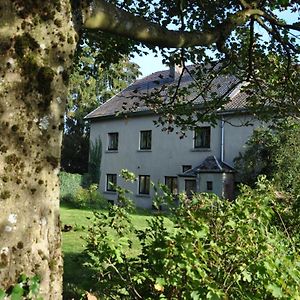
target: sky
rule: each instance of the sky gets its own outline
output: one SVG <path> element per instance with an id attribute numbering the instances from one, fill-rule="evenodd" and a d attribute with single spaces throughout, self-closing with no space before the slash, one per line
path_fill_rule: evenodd
<path id="1" fill-rule="evenodd" d="M 140 70 L 142 74 L 138 77 L 140 78 L 146 76 L 154 72 L 163 70 L 168 69 L 168 66 L 162 64 L 162 58 L 159 54 L 156 58 L 153 52 L 149 52 L 149 54 L 148 55 L 144 55 L 141 57 L 136 54 L 132 61 L 136 63 L 140 66 Z M 287 23 L 293 23 L 297 21 L 299 17 L 300 16 L 296 13 L 286 12 L 281 13 L 281 11 L 278 15 L 283 19 L 287 21 Z M 260 28 L 258 32 L 265 34 L 264 30 Z"/>
<path id="2" fill-rule="evenodd" d="M 141 57 L 136 54 L 132 61 L 140 66 L 140 70 L 142 74 L 140 77 L 143 77 L 148 75 L 154 72 L 164 70 L 168 68 L 167 66 L 162 64 L 162 58 L 159 54 L 156 58 L 153 52 L 150 52 L 148 55 L 144 55 Z"/>

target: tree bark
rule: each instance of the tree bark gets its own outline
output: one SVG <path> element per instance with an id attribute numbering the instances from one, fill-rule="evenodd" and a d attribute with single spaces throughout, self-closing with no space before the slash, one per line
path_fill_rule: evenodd
<path id="1" fill-rule="evenodd" d="M 57 175 L 59 171 L 60 152 L 66 94 L 66 86 L 68 75 L 76 45 L 77 34 L 74 29 L 69 1 L 57 0 L 34 1 L 22 0 L 0 0 L 0 128 L 1 132 L 0 149 L 0 287 L 7 288 L 16 283 L 20 274 L 32 275 L 36 274 L 41 277 L 41 294 L 44 299 L 60 299 L 62 292 L 62 269 L 60 224 L 59 217 L 59 184 Z"/>

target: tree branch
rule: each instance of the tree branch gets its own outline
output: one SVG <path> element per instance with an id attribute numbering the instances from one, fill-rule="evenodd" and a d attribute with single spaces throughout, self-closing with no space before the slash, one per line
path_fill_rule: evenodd
<path id="1" fill-rule="evenodd" d="M 193 31 L 193 32 L 169 30 L 161 26 L 125 11 L 103 0 L 96 0 L 91 8 L 84 11 L 84 27 L 91 30 L 98 30 L 120 35 L 125 37 L 145 43 L 163 47 L 178 48 L 196 46 L 208 46 L 218 42 L 224 41 L 236 27 L 242 25 L 253 15 L 263 15 L 263 10 L 247 8 L 233 14 L 231 14 L 221 23 L 217 26 L 205 31 Z"/>

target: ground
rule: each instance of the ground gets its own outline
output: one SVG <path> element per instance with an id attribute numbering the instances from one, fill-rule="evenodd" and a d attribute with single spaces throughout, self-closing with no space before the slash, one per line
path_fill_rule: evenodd
<path id="1" fill-rule="evenodd" d="M 93 290 L 94 283 L 92 271 L 83 266 L 84 260 L 83 251 L 85 247 L 85 242 L 84 238 L 87 236 L 88 228 L 91 223 L 93 216 L 93 211 L 89 209 L 76 209 L 65 206 L 61 206 L 61 219 L 63 231 L 62 237 L 63 241 L 64 269 L 64 276 L 63 280 L 64 284 L 64 299 L 79 299 L 81 294 L 82 294 L 86 291 Z M 141 230 L 147 226 L 147 219 L 151 218 L 151 213 L 149 212 L 140 210 L 137 214 L 132 215 L 134 225 Z M 139 251 L 136 247 L 135 249 L 136 253 Z"/>

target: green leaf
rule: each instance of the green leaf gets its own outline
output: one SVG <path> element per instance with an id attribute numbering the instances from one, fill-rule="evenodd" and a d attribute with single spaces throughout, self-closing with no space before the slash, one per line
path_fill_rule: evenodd
<path id="1" fill-rule="evenodd" d="M 243 281 L 246 281 L 250 283 L 252 280 L 251 275 L 252 274 L 247 271 L 245 269 L 242 273 L 243 277 Z"/>
<path id="2" fill-rule="evenodd" d="M 267 290 L 271 292 L 273 297 L 275 298 L 279 298 L 283 297 L 282 289 L 278 286 L 274 284 L 270 284 L 267 286 Z"/>
<path id="3" fill-rule="evenodd" d="M 39 291 L 39 286 L 40 280 L 38 276 L 34 276 L 30 281 L 30 285 L 29 289 L 31 294 L 33 295 L 37 295 Z"/>
<path id="4" fill-rule="evenodd" d="M 24 293 L 24 289 L 22 288 L 21 284 L 16 284 L 18 285 L 15 285 L 12 291 L 11 298 L 11 300 L 21 300 Z"/>
<path id="5" fill-rule="evenodd" d="M 3 300 L 5 298 L 6 294 L 4 290 L 2 289 L 0 289 L 0 300 Z"/>
<path id="6" fill-rule="evenodd" d="M 196 300 L 200 299 L 199 293 L 197 291 L 193 291 L 191 294 L 191 298 L 194 300 Z"/>

